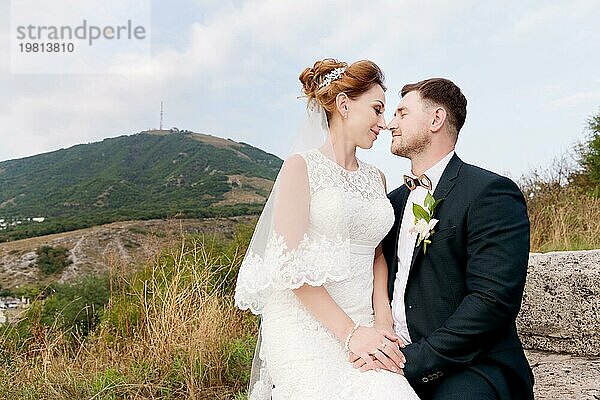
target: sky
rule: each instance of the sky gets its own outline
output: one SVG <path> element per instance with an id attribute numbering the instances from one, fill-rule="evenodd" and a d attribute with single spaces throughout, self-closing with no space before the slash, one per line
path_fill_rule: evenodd
<path id="1" fill-rule="evenodd" d="M 391 119 L 402 85 L 431 77 L 445 77 L 454 81 L 468 98 L 468 115 L 455 150 L 463 160 L 516 179 L 533 170 L 546 167 L 584 138 L 586 118 L 600 111 L 600 0 L 535 1 L 417 0 L 376 1 L 190 0 L 150 1 L 150 58 L 120 58 L 109 73 L 26 74 L 11 72 L 10 57 L 11 17 L 9 0 L 0 0 L 0 161 L 24 157 L 158 127 L 161 99 L 165 106 L 164 123 L 167 128 L 176 127 L 244 142 L 284 158 L 304 114 L 305 102 L 300 96 L 299 73 L 319 59 L 329 57 L 349 62 L 367 58 L 376 62 L 386 74 L 386 121 Z M 390 132 L 382 132 L 371 151 L 359 150 L 358 157 L 379 167 L 386 174 L 389 191 L 402 183 L 402 175 L 410 171 L 410 163 L 389 153 Z"/>

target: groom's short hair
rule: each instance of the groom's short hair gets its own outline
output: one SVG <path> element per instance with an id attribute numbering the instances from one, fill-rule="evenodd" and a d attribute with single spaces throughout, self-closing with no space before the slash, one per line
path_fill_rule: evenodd
<path id="1" fill-rule="evenodd" d="M 448 115 L 448 119 L 449 125 L 453 128 L 453 132 L 456 141 L 459 132 L 465 122 L 467 110 L 466 111 L 467 100 L 458 86 L 448 79 L 442 78 L 431 78 L 419 82 L 405 85 L 402 89 L 400 94 L 402 98 L 408 93 L 412 91 L 418 92 L 423 102 L 427 105 L 432 105 L 426 103 L 431 103 L 445 108 Z"/>

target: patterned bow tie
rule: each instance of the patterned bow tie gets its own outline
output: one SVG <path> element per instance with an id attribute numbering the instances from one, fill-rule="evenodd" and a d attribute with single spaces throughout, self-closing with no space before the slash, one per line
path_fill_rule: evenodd
<path id="1" fill-rule="evenodd" d="M 418 178 L 413 178 L 409 176 L 405 175 L 404 176 L 404 183 L 410 191 L 414 190 L 416 187 L 421 186 L 427 190 L 431 190 L 432 189 L 432 185 L 431 181 L 425 174 L 421 174 Z"/>

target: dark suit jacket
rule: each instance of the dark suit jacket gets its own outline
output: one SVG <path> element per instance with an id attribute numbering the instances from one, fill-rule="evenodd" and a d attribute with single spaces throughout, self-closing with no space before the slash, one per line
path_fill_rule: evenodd
<path id="1" fill-rule="evenodd" d="M 533 376 L 516 332 L 515 320 L 519 311 L 526 277 L 529 251 L 529 222 L 524 198 L 516 184 L 509 179 L 480 168 L 464 163 L 454 154 L 444 171 L 433 195 L 435 199 L 444 198 L 435 211 L 435 216 L 439 221 L 424 256 L 422 245 L 415 248 L 404 298 L 408 327 L 412 342 L 404 350 L 407 361 L 404 372 L 411 385 L 436 385 L 446 376 L 462 369 L 469 368 L 483 376 L 493 384 L 502 399 L 533 399 Z M 388 288 L 391 300 L 398 266 L 397 254 L 399 230 L 409 191 L 404 185 L 388 194 L 395 211 L 395 223 L 383 242 L 384 254 L 389 267 Z"/>

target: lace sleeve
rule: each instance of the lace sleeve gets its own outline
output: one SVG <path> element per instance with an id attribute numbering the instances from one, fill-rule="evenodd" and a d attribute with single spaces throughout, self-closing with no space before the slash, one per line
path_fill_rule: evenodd
<path id="1" fill-rule="evenodd" d="M 254 238 L 260 234 L 258 224 L 250 247 L 243 261 L 239 272 L 235 296 L 236 305 L 242 309 L 249 309 L 256 314 L 261 314 L 265 304 L 273 290 L 295 289 L 305 284 L 320 286 L 329 280 L 338 281 L 348 278 L 348 265 L 343 258 L 348 256 L 349 241 L 341 234 L 326 236 L 309 233 L 310 199 L 310 188 L 306 160 L 300 155 L 293 155 L 284 162 L 269 201 L 273 201 L 270 229 L 265 234 L 268 239 L 262 247 Z M 267 221 L 259 221 L 264 226 Z"/>

